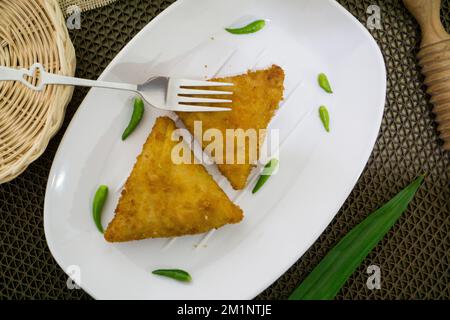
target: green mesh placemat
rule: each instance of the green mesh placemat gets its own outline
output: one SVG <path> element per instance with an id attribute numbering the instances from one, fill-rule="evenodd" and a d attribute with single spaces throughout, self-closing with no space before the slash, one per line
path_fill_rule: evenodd
<path id="1" fill-rule="evenodd" d="M 366 23 L 368 6 L 376 4 L 381 8 L 381 29 L 371 32 L 380 46 L 386 62 L 388 81 L 386 108 L 379 137 L 367 166 L 350 196 L 328 228 L 298 262 L 257 298 L 266 299 L 285 299 L 339 239 L 373 210 L 389 199 L 421 173 L 428 173 L 425 184 L 420 190 L 407 211 L 384 239 L 365 260 L 339 293 L 338 299 L 450 299 L 450 289 L 448 283 L 450 190 L 448 184 L 449 155 L 442 150 L 433 123 L 429 98 L 425 93 L 423 83 L 415 57 L 420 39 L 418 27 L 399 0 L 340 0 L 339 2 L 362 22 Z M 43 207 L 46 183 L 53 158 L 64 131 L 88 90 L 77 88 L 68 109 L 64 126 L 50 144 L 44 155 L 30 166 L 26 172 L 12 182 L 0 186 L 0 297 L 4 299 L 25 298 L 41 299 L 90 298 L 83 290 L 67 290 L 67 277 L 52 258 L 45 241 L 43 226 Z M 154 17 L 173 1 L 120 0 L 102 8 L 82 13 L 81 29 L 70 32 L 77 53 L 77 76 L 95 79 L 129 40 Z M 381 290 L 369 290 L 366 285 L 367 277 L 366 268 L 373 264 L 381 267 Z M 450 30 L 450 5 L 448 0 L 444 0 L 442 14 L 446 28 Z"/>

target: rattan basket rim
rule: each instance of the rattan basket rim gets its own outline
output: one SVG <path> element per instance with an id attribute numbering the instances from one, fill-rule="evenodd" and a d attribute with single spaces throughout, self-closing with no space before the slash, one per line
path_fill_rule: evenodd
<path id="1" fill-rule="evenodd" d="M 0 85 L 0 184 L 11 180 L 19 175 L 44 152 L 50 140 L 62 125 L 66 107 L 72 97 L 73 87 L 47 86 L 44 91 L 37 93 L 16 82 L 7 81 Z M 13 67 L 28 67 L 35 62 L 41 62 L 48 71 L 66 75 L 74 76 L 76 63 L 75 52 L 67 30 L 64 17 L 56 0 L 16 0 L 11 2 L 2 2 L 0 10 L 0 43 L 3 48 L 0 52 L 0 64 Z M 24 38 L 30 41 L 22 45 L 19 40 Z"/>

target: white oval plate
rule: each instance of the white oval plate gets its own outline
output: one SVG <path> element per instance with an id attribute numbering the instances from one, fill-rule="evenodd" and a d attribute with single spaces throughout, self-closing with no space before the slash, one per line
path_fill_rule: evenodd
<path id="1" fill-rule="evenodd" d="M 308 249 L 334 217 L 354 186 L 368 159 L 379 131 L 385 100 L 386 78 L 383 58 L 377 45 L 366 29 L 349 13 L 334 1 L 322 0 L 244 0 L 180 0 L 171 6 L 146 26 L 120 53 L 99 78 L 105 80 L 118 80 L 139 83 L 157 73 L 199 78 L 240 73 L 250 68 L 261 68 L 275 62 L 284 68 L 286 74 L 285 99 L 270 126 L 280 130 L 280 169 L 256 195 L 251 194 L 252 183 L 242 192 L 233 192 L 226 181 L 214 174 L 224 189 L 245 211 L 245 219 L 240 224 L 225 226 L 205 240 L 205 235 L 181 237 L 171 242 L 167 239 L 155 239 L 119 244 L 108 244 L 96 229 L 91 216 L 91 199 L 99 183 L 110 185 L 110 193 L 102 222 L 106 226 L 111 219 L 118 199 L 120 186 L 126 178 L 157 116 L 163 114 L 148 107 L 143 123 L 125 143 L 120 140 L 120 136 L 129 119 L 132 94 L 104 89 L 92 89 L 78 110 L 65 134 L 53 163 L 46 191 L 44 221 L 46 238 L 51 252 L 61 267 L 73 276 L 89 294 L 96 298 L 155 299 L 252 299 L 278 278 Z M 185 284 L 152 275 L 151 271 L 157 268 L 181 268 L 189 271 L 194 279 L 191 284 Z M 242 25 L 257 18 L 267 19 L 267 26 L 256 34 L 236 36 L 223 31 L 224 27 Z M 327 105 L 331 118 L 331 133 L 326 133 L 318 117 L 318 105 Z M 335 93 L 330 96 L 317 86 L 317 76 L 322 71 L 328 75 Z"/>

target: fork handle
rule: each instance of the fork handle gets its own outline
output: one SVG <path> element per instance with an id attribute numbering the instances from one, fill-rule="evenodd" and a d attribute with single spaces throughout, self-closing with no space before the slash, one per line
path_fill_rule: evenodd
<path id="1" fill-rule="evenodd" d="M 41 64 L 38 63 L 31 65 L 30 69 L 17 69 L 1 66 L 0 67 L 0 81 L 7 80 L 12 80 L 19 81 L 31 89 L 38 91 L 41 91 L 46 84 L 67 85 L 90 87 L 95 87 L 115 89 L 137 92 L 138 88 L 137 84 L 132 84 L 92 80 L 66 76 L 51 73 L 47 73 Z M 39 72 L 39 84 L 33 85 L 23 77 L 28 76 L 32 77 L 35 73 L 37 69 Z"/>
<path id="2" fill-rule="evenodd" d="M 45 80 L 45 84 L 68 85 L 88 87 L 94 87 L 116 89 L 120 90 L 133 91 L 137 92 L 137 85 L 124 83 L 112 82 L 96 80 L 92 80 L 73 77 L 59 75 L 48 73 L 47 72 Z"/>

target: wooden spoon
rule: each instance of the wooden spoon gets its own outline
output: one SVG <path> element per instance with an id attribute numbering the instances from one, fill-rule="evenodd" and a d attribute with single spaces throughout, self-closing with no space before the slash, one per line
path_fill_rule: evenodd
<path id="1" fill-rule="evenodd" d="M 404 4 L 417 20 L 421 28 L 422 34 L 421 48 L 418 54 L 419 63 L 422 68 L 422 72 L 425 77 L 425 83 L 428 87 L 427 92 L 432 96 L 431 101 L 434 105 L 433 112 L 435 113 L 438 124 L 438 129 L 441 138 L 444 142 L 444 150 L 450 150 L 450 36 L 446 31 L 443 26 L 440 19 L 440 10 L 441 0 L 403 0 Z"/>

